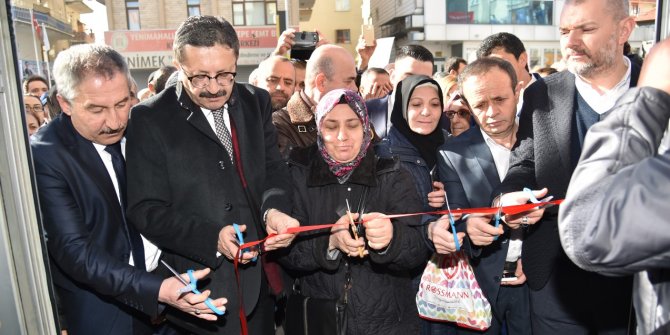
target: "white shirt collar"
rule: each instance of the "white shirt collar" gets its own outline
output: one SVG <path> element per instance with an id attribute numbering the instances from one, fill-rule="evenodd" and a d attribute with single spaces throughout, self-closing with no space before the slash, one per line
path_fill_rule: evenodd
<path id="1" fill-rule="evenodd" d="M 105 150 L 107 146 L 93 142 L 91 142 L 100 155 L 103 155 L 111 157 L 111 154 L 110 154 L 106 151 Z M 125 158 L 125 154 L 126 138 L 124 137 L 123 136 L 120 142 L 122 153 Z"/>
<path id="2" fill-rule="evenodd" d="M 631 72 L 631 62 L 627 57 L 622 56 L 627 69 L 626 73 L 616 85 L 602 95 L 597 91 L 588 83 L 583 80 L 580 76 L 575 74 L 575 81 L 576 89 L 582 97 L 595 112 L 599 114 L 602 114 L 610 110 L 615 104 L 619 97 L 620 97 L 627 91 L 630 86 Z"/>
<path id="3" fill-rule="evenodd" d="M 216 135 L 216 129 L 215 122 L 212 110 L 207 109 L 203 107 L 200 107 L 200 108 L 204 115 L 210 126 Z M 224 123 L 229 132 L 231 131 L 230 120 L 230 116 L 227 107 L 227 103 L 223 106 L 224 110 L 223 115 L 224 119 Z"/>

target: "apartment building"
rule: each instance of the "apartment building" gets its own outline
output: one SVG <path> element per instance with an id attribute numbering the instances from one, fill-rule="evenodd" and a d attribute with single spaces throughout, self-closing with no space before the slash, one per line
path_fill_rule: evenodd
<path id="1" fill-rule="evenodd" d="M 391 0 L 370 0 L 370 15 L 378 36 L 383 37 L 395 36 L 397 46 L 412 44 L 420 44 L 432 51 L 436 58 L 436 71 L 443 70 L 445 59 L 454 56 L 462 57 L 470 61 L 476 58 L 476 51 L 482 39 L 492 34 L 500 32 L 509 32 L 518 36 L 525 43 L 531 68 L 550 66 L 561 59 L 558 27 L 560 15 L 565 0 Z M 643 41 L 653 40 L 654 36 L 653 24 L 650 28 L 646 26 L 638 26 L 631 35 L 630 42 L 634 49 L 641 47 Z M 648 13 L 650 6 L 656 6 L 644 0 L 631 1 L 631 14 Z"/>
<path id="2" fill-rule="evenodd" d="M 298 0 L 275 1 L 263 0 L 104 0 L 107 10 L 109 29 L 105 34 L 105 42 L 125 56 L 132 73 L 140 88 L 146 87 L 149 74 L 161 66 L 173 64 L 172 45 L 176 28 L 189 16 L 198 15 L 209 15 L 222 16 L 232 23 L 239 37 L 241 46 L 237 72 L 238 81 L 247 81 L 248 75 L 264 59 L 269 55 L 276 45 L 279 32 L 277 24 L 279 15 L 286 15 L 287 6 L 289 26 L 298 27 Z"/>
<path id="3" fill-rule="evenodd" d="M 73 44 L 90 43 L 95 40 L 92 33 L 86 31 L 84 26 L 79 19 L 81 14 L 91 13 L 92 9 L 81 0 L 11 0 L 10 7 L 17 49 L 20 73 L 21 77 L 33 74 L 39 74 L 47 78 L 50 77 L 49 69 L 58 52 L 68 48 Z"/>
<path id="4" fill-rule="evenodd" d="M 362 8 L 363 0 L 300 0 L 300 20 L 299 24 L 300 30 L 309 31 L 313 31 L 317 29 L 332 43 L 343 47 L 348 50 L 354 55 L 356 54 L 356 47 L 361 31 L 361 25 L 363 24 L 362 13 Z"/>

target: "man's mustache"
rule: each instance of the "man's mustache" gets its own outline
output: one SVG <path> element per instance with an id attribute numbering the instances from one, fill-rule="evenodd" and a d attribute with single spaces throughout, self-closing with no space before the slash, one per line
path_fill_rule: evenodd
<path id="1" fill-rule="evenodd" d="M 126 125 L 122 125 L 121 127 L 115 129 L 109 128 L 103 128 L 100 132 L 100 134 L 108 135 L 112 135 L 122 133 L 125 131 Z"/>
<path id="2" fill-rule="evenodd" d="M 289 99 L 289 95 L 282 92 L 275 92 L 271 94 L 271 97 L 281 97 L 287 100 Z"/>
<path id="3" fill-rule="evenodd" d="M 199 97 L 206 98 L 213 98 L 222 97 L 227 95 L 227 93 L 225 90 L 221 90 L 221 91 L 214 93 L 210 93 L 206 91 L 201 92 L 199 95 Z"/>
<path id="4" fill-rule="evenodd" d="M 569 55 L 577 54 L 577 53 L 586 55 L 587 57 L 591 57 L 590 51 L 582 48 L 569 48 Z"/>

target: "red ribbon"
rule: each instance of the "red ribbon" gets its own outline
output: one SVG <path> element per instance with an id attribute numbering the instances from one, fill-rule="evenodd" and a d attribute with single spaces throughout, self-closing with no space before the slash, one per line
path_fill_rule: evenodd
<path id="1" fill-rule="evenodd" d="M 496 214 L 500 208 L 496 207 L 483 207 L 481 208 L 459 209 L 448 211 L 450 210 L 443 210 L 428 212 L 422 212 L 402 214 L 384 215 L 374 219 L 385 218 L 389 219 L 422 215 L 433 215 L 460 214 Z M 528 211 L 541 206 L 556 205 L 560 205 L 563 199 L 546 202 L 534 203 L 508 206 L 502 207 L 502 212 L 506 215 L 513 215 Z M 323 224 L 321 225 L 316 225 L 293 227 L 287 229 L 286 234 L 295 234 L 305 232 L 331 228 L 339 224 Z M 241 245 L 238 251 L 238 258 L 240 257 L 239 250 L 257 246 L 263 243 L 268 239 L 277 236 L 277 234 L 271 234 L 264 238 L 265 239 L 244 243 L 246 244 Z M 349 224 L 342 224 L 343 226 L 347 226 Z"/>
<path id="2" fill-rule="evenodd" d="M 245 249 L 260 245 L 269 239 L 279 234 L 271 234 L 260 240 L 244 243 L 238 249 L 237 255 L 234 260 L 234 265 L 237 283 L 238 295 L 240 299 L 240 304 L 239 315 L 242 331 L 242 335 L 248 335 L 248 330 L 246 316 L 244 311 L 242 293 L 240 283 L 239 266 L 239 259 L 241 259 L 241 251 Z M 443 210 L 428 212 L 422 212 L 402 214 L 384 215 L 374 219 L 386 218 L 389 219 L 414 216 L 423 215 L 433 215 L 460 214 L 487 214 L 492 215 L 498 213 L 499 207 L 485 207 L 481 208 L 460 209 L 452 210 Z M 547 202 L 533 203 L 519 205 L 515 205 L 502 207 L 502 212 L 506 215 L 513 215 L 532 210 L 540 206 L 559 205 L 563 200 L 561 199 Z M 321 224 L 322 225 L 315 225 L 294 227 L 288 228 L 285 234 L 294 234 L 331 228 L 338 225 L 339 224 Z M 339 225 L 347 226 L 350 224 L 340 224 Z"/>

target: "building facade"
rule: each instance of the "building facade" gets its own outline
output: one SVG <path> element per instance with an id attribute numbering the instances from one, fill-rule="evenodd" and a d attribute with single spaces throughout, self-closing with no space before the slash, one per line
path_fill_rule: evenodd
<path id="1" fill-rule="evenodd" d="M 125 56 L 132 73 L 140 88 L 146 87 L 148 75 L 162 65 L 172 65 L 173 59 L 172 45 L 176 28 L 189 16 L 198 15 L 207 15 L 222 16 L 233 24 L 240 40 L 241 47 L 237 70 L 237 80 L 242 82 L 246 81 L 251 71 L 272 52 L 276 45 L 280 33 L 278 29 L 279 13 L 288 12 L 289 26 L 298 27 L 298 0 L 279 1 L 261 0 L 105 0 L 109 26 L 109 31 L 105 33 L 105 42 Z"/>
<path id="2" fill-rule="evenodd" d="M 93 12 L 82 0 L 11 0 L 10 4 L 19 64 L 19 71 L 21 78 L 33 74 L 38 74 L 50 79 L 50 71 L 51 65 L 57 54 L 75 44 L 90 43 L 94 41 L 94 35 L 86 31 L 83 23 L 79 20 L 81 14 Z"/>
<path id="3" fill-rule="evenodd" d="M 300 0 L 300 30 L 309 31 L 313 31 L 317 30 L 332 43 L 343 47 L 348 50 L 354 55 L 356 54 L 356 47 L 361 31 L 361 27 L 363 23 L 362 14 L 362 10 L 363 0 Z"/>
<path id="4" fill-rule="evenodd" d="M 453 56 L 462 57 L 469 61 L 474 60 L 481 40 L 492 34 L 500 32 L 510 32 L 519 37 L 524 43 L 528 53 L 531 68 L 550 66 L 561 59 L 558 23 L 565 0 L 411 0 L 370 0 L 370 14 L 378 36 L 385 37 L 393 36 L 397 39 L 395 45 L 420 44 L 431 50 L 436 58 L 436 71 L 444 71 L 444 60 Z M 637 27 L 629 39 L 634 49 L 640 47 L 644 41 L 653 39 L 653 30 L 645 27 Z M 631 3 L 631 15 L 637 14 L 633 7 L 647 1 L 639 0 Z"/>

